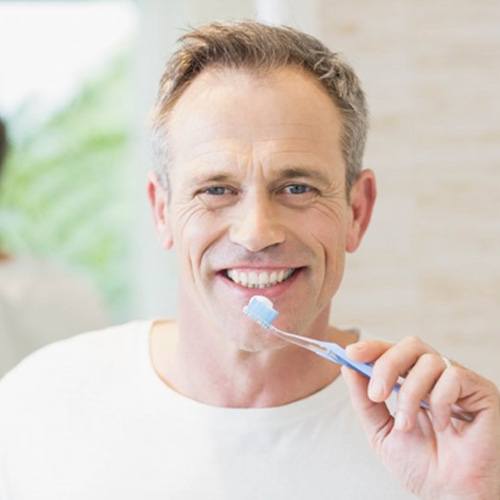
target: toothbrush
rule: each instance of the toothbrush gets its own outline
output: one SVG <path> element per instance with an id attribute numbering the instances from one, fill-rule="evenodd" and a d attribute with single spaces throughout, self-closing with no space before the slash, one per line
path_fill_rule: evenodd
<path id="1" fill-rule="evenodd" d="M 363 363 L 352 360 L 346 354 L 346 350 L 336 343 L 316 340 L 280 330 L 271 324 L 277 317 L 279 313 L 274 308 L 271 300 L 264 296 L 254 295 L 243 309 L 244 313 L 261 326 L 284 340 L 313 352 L 329 361 L 337 364 L 346 366 L 371 379 L 373 368 L 373 363 Z M 451 417 L 460 420 L 467 422 L 472 422 L 474 417 L 472 414 L 465 411 L 456 405 L 452 405 Z M 420 407 L 430 411 L 430 404 L 425 400 L 420 401 Z M 400 378 L 401 382 L 396 383 L 392 390 L 398 393 L 404 380 Z"/>

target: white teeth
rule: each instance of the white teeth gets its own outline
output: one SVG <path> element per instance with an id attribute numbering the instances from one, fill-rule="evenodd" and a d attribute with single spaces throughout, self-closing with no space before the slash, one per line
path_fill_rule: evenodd
<path id="1" fill-rule="evenodd" d="M 250 272 L 248 275 L 248 286 L 251 287 L 257 287 L 258 285 L 258 276 L 256 272 Z"/>
<path id="2" fill-rule="evenodd" d="M 274 271 L 270 273 L 266 271 L 254 272 L 256 271 L 247 272 L 232 270 L 228 270 L 226 273 L 229 278 L 236 283 L 249 288 L 263 288 L 272 286 L 289 278 L 293 273 L 294 269 L 292 268 L 286 270 Z"/>

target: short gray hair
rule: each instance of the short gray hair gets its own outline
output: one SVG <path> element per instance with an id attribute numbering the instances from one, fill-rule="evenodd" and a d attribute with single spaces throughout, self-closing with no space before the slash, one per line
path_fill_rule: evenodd
<path id="1" fill-rule="evenodd" d="M 341 145 L 346 168 L 346 192 L 348 197 L 352 186 L 361 170 L 368 125 L 368 114 L 366 100 L 358 78 L 353 70 L 338 54 L 331 51 L 316 38 L 287 26 L 271 26 L 251 21 L 226 23 L 211 23 L 190 31 L 179 39 L 180 47 L 168 61 L 160 82 L 156 105 L 153 114 L 153 148 L 157 163 L 157 172 L 163 185 L 168 188 L 168 168 L 171 160 L 167 145 L 167 124 L 169 112 L 195 77 L 208 67 L 247 69 L 261 73 L 288 66 L 295 66 L 305 70 L 317 78 L 341 113 L 342 119 Z"/>

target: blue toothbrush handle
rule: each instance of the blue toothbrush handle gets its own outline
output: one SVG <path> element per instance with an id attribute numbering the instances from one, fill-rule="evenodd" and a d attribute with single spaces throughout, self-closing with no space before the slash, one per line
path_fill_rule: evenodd
<path id="1" fill-rule="evenodd" d="M 346 366 L 369 378 L 373 377 L 372 376 L 373 368 L 373 363 L 367 363 L 357 362 L 346 357 L 339 359 L 340 363 L 341 364 Z"/>

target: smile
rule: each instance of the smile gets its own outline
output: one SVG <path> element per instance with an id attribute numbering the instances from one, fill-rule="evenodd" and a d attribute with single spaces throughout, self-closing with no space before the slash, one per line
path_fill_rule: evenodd
<path id="1" fill-rule="evenodd" d="M 229 269 L 225 271 L 225 275 L 231 280 L 239 285 L 248 288 L 267 288 L 288 280 L 293 275 L 296 270 L 295 268 L 291 268 L 287 269 L 283 269 L 274 271 L 264 270 L 259 270 L 245 271 L 233 269 Z"/>

